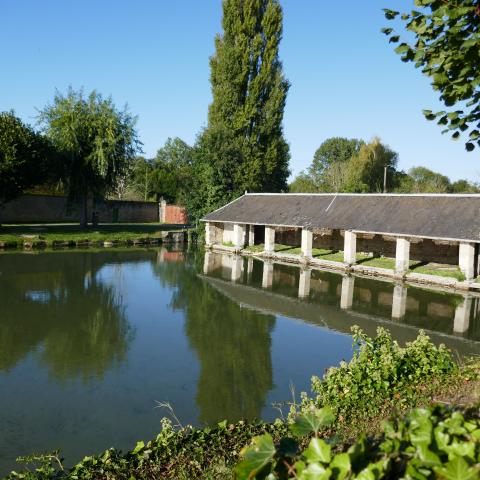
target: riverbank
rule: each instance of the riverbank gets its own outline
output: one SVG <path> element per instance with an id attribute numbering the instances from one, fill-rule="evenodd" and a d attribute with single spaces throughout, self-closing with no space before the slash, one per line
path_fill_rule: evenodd
<path id="1" fill-rule="evenodd" d="M 212 251 L 252 256 L 264 260 L 270 260 L 300 265 L 312 268 L 322 268 L 337 271 L 387 279 L 395 281 L 423 285 L 439 286 L 448 289 L 466 291 L 480 291 L 480 277 L 467 282 L 457 266 L 434 264 L 427 264 L 420 262 L 411 262 L 410 269 L 406 272 L 400 275 L 394 271 L 395 259 L 357 253 L 357 264 L 347 264 L 343 262 L 343 252 L 318 249 L 314 249 L 312 257 L 308 258 L 302 256 L 299 248 L 276 244 L 274 252 L 265 252 L 262 244 L 240 249 L 227 244 L 216 244 L 211 247 Z"/>
<path id="2" fill-rule="evenodd" d="M 422 333 L 415 341 L 404 347 L 398 346 L 386 331 L 380 329 L 376 338 L 369 338 L 357 330 L 354 334 L 356 344 L 360 346 L 352 360 L 328 371 L 321 380 L 315 377 L 312 381 L 312 394 L 303 394 L 298 401 L 284 403 L 280 420 L 272 423 L 240 422 L 233 424 L 222 422 L 213 428 L 174 427 L 171 421 L 163 420 L 163 429 L 155 439 L 147 443 L 139 442 L 131 451 L 124 453 L 110 449 L 97 456 L 88 457 L 69 470 L 62 467 L 57 453 L 43 458 L 43 465 L 34 472 L 10 474 L 9 479 L 89 479 L 204 478 L 215 479 L 236 478 L 266 478 L 255 473 L 276 471 L 274 478 L 347 478 L 355 478 L 360 471 L 379 471 L 378 475 L 357 478 L 385 478 L 384 473 L 394 471 L 401 475 L 408 469 L 439 469 L 463 468 L 464 476 L 447 478 L 477 478 L 480 429 L 478 406 L 480 399 L 480 364 L 479 360 L 456 364 L 451 353 L 443 347 L 436 347 Z M 301 471 L 308 468 L 316 472 L 331 470 L 323 477 L 302 476 Z M 381 421 L 393 416 L 394 420 L 386 428 Z M 244 448 L 253 442 L 253 448 Z M 428 407 L 422 410 L 414 410 L 419 407 Z M 407 414 L 406 422 L 400 419 Z M 444 407 L 432 406 L 439 403 Z"/>
<path id="3" fill-rule="evenodd" d="M 24 225 L 4 225 L 0 227 L 0 249 L 15 249 L 19 248 L 28 249 L 85 247 L 89 246 L 104 247 L 110 247 L 130 245 L 158 245 L 164 243 L 180 243 L 188 240 L 188 226 L 184 225 L 160 224 L 148 224 L 103 224 L 82 229 L 78 225 L 70 224 Z"/>

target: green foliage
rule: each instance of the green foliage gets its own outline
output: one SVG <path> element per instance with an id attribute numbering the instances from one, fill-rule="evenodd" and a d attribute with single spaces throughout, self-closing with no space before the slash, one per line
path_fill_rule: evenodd
<path id="1" fill-rule="evenodd" d="M 353 156 L 359 152 L 360 147 L 364 144 L 363 140 L 342 138 L 343 137 L 331 137 L 323 142 L 315 152 L 312 163 L 309 169 L 309 174 L 319 186 L 322 182 L 322 178 L 331 167 L 336 164 L 341 164 L 350 160 Z"/>
<path id="2" fill-rule="evenodd" d="M 183 205 L 188 204 L 188 200 L 191 190 L 194 186 L 192 176 L 193 149 L 178 137 L 173 139 L 168 138 L 164 146 L 158 151 L 153 163 L 153 168 L 151 182 L 151 189 L 157 198 L 162 197 L 169 203 L 173 203 Z M 200 184 L 195 186 L 199 188 Z"/>
<path id="3" fill-rule="evenodd" d="M 196 176 L 204 187 L 198 192 L 199 198 L 192 207 L 195 217 L 200 216 L 206 208 L 217 207 L 246 191 L 281 191 L 286 189 L 286 180 L 288 176 L 289 148 L 283 136 L 282 119 L 289 85 L 284 77 L 278 53 L 282 32 L 282 11 L 278 0 L 259 0 L 248 2 L 236 0 L 223 0 L 223 33 L 215 38 L 215 53 L 210 60 L 213 101 L 209 109 L 208 127 L 200 135 L 196 147 L 200 171 Z"/>
<path id="4" fill-rule="evenodd" d="M 165 479 L 185 479 L 200 478 L 223 479 L 228 477 L 238 460 L 238 455 L 242 446 L 248 443 L 252 437 L 267 434 L 274 440 L 278 440 L 287 433 L 286 427 L 281 422 L 273 424 L 239 422 L 235 424 L 219 423 L 215 428 L 195 429 L 187 427 L 176 430 L 168 419 L 162 419 L 162 431 L 155 439 L 146 443 L 140 442 L 129 452 L 123 453 L 114 449 L 109 449 L 97 456 L 88 456 L 69 470 L 63 470 L 57 461 L 58 453 L 43 456 L 36 456 L 33 460 L 41 461 L 38 469 L 31 472 L 12 472 L 6 479 L 39 480 L 56 479 L 87 480 L 113 479 L 120 480 L 160 478 Z"/>
<path id="5" fill-rule="evenodd" d="M 339 367 L 330 368 L 322 380 L 314 375 L 312 379 L 312 390 L 316 396 L 312 399 L 303 393 L 300 409 L 307 412 L 309 408 L 329 405 L 336 415 L 344 421 L 362 417 L 366 418 L 383 412 L 391 406 L 388 402 L 394 402 L 398 409 L 414 405 L 417 398 L 419 386 L 428 382 L 430 378 L 439 377 L 454 372 L 457 367 L 450 353 L 443 345 L 436 347 L 422 331 L 414 342 L 407 343 L 405 347 L 400 346 L 385 329 L 379 327 L 376 338 L 369 338 L 357 327 L 353 327 L 355 352 L 349 363 L 341 362 Z"/>
<path id="6" fill-rule="evenodd" d="M 50 179 L 55 166 L 56 152 L 46 138 L 37 133 L 15 116 L 13 112 L 0 112 L 0 202 L 8 201 L 16 196 L 26 189 L 45 182 Z"/>
<path id="7" fill-rule="evenodd" d="M 332 137 L 325 141 L 316 152 L 312 164 L 308 170 L 308 174 L 303 172 L 294 180 L 290 186 L 291 191 L 298 192 L 383 192 L 384 169 L 386 165 L 388 170 L 387 184 L 391 190 L 395 183 L 395 176 L 398 154 L 385 145 L 377 137 L 367 143 L 361 140 Z"/>
<path id="8" fill-rule="evenodd" d="M 399 12 L 384 8 L 385 15 L 388 20 L 394 20 L 399 16 L 407 31 L 414 36 L 414 43 L 408 43 L 400 40 L 400 36 L 391 28 L 382 29 L 392 43 L 400 43 L 395 50 L 404 62 L 414 62 L 416 68 L 420 68 L 424 74 L 430 78 L 432 86 L 440 95 L 440 99 L 450 110 L 435 112 L 424 110 L 425 117 L 429 120 L 436 120 L 438 125 L 444 127 L 443 132 L 452 132 L 452 139 L 458 139 L 462 133 L 469 136 L 465 146 L 468 151 L 472 151 L 476 145 L 480 145 L 480 83 L 479 79 L 480 55 L 480 7 L 477 0 L 448 1 L 438 0 L 416 0 L 415 5 L 420 9 L 401 14 Z M 453 110 L 457 105 L 461 108 Z"/>
<path id="9" fill-rule="evenodd" d="M 384 424 L 381 438 L 375 442 L 362 436 L 350 446 L 334 453 L 331 444 L 333 439 L 326 440 L 313 436 L 306 447 L 301 450 L 302 438 L 293 439 L 285 437 L 275 444 L 270 434 L 266 434 L 254 438 L 251 444 L 242 450 L 243 459 L 236 467 L 237 480 L 258 479 L 279 480 L 293 478 L 300 480 L 341 480 L 348 479 L 369 480 L 403 478 L 425 480 L 432 478 L 438 478 L 446 480 L 474 480 L 480 477 L 480 420 L 477 408 L 463 411 L 455 410 L 441 405 L 431 408 L 414 409 L 404 419 L 396 418 Z M 298 434 L 291 432 L 298 437 L 316 432 L 303 430 Z M 322 410 L 313 410 L 313 415 L 322 415 Z M 301 414 L 296 418 L 296 422 L 301 421 L 305 414 Z"/>
<path id="10" fill-rule="evenodd" d="M 81 201 L 82 209 L 81 223 L 85 225 L 87 221 L 86 200 L 90 194 L 99 199 L 114 191 L 119 178 L 130 168 L 140 145 L 135 128 L 136 119 L 129 114 L 127 109 L 117 110 L 111 98 L 105 99 L 98 93 L 93 91 L 86 97 L 82 90 L 74 91 L 71 87 L 65 96 L 57 92 L 51 105 L 47 105 L 40 113 L 40 122 L 47 136 L 63 156 L 63 164 L 60 174 L 68 194 L 72 200 Z"/>

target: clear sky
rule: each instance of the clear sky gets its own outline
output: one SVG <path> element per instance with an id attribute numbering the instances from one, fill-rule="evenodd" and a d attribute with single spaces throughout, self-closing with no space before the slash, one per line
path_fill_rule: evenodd
<path id="1" fill-rule="evenodd" d="M 152 156 L 168 137 L 180 137 L 192 145 L 198 132 L 206 124 L 208 105 L 211 101 L 208 57 L 214 53 L 214 35 L 221 30 L 221 0 L 0 0 L 0 110 L 14 110 L 25 122 L 34 123 L 36 112 L 52 99 L 56 88 L 64 92 L 70 84 L 75 88 L 96 89 L 103 94 L 112 96 L 118 106 L 128 103 L 131 111 L 138 116 L 138 128 L 146 156 Z M 403 64 L 379 29 L 387 24 L 381 8 L 401 8 L 414 2 L 402 0 L 380 0 L 331 2 L 326 0 L 281 0 L 284 10 L 284 35 L 281 52 L 285 73 L 291 84 L 284 118 L 285 136 L 291 147 L 291 168 L 294 175 L 309 165 L 317 147 L 329 136 L 342 136 L 368 139 L 377 135 L 400 155 L 399 167 L 403 169 L 423 165 L 456 179 L 461 178 L 480 181 L 479 152 L 466 153 L 462 141 L 455 142 L 440 133 L 440 127 L 425 120 L 421 113 L 422 108 L 437 109 L 440 105 L 427 79 L 411 64 Z"/>

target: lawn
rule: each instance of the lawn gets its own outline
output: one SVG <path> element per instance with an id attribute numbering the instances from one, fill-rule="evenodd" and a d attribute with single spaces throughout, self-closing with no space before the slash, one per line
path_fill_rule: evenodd
<path id="1" fill-rule="evenodd" d="M 169 231 L 177 231 L 183 228 L 177 225 L 148 223 L 142 224 L 118 224 L 103 224 L 94 227 L 90 226 L 85 229 L 81 229 L 78 225 L 70 224 L 26 225 L 4 225 L 0 227 L 0 243 L 15 244 L 20 245 L 26 242 L 45 242 L 47 246 L 52 246 L 56 243 L 65 242 L 82 242 L 98 243 L 107 241 L 122 242 L 126 242 L 141 239 L 162 238 L 162 232 Z"/>
<path id="2" fill-rule="evenodd" d="M 429 275 L 434 275 L 438 276 L 454 278 L 460 281 L 464 281 L 465 277 L 458 267 L 449 267 L 445 268 L 439 267 L 433 267 L 432 265 L 420 263 L 410 265 L 410 272 Z"/>

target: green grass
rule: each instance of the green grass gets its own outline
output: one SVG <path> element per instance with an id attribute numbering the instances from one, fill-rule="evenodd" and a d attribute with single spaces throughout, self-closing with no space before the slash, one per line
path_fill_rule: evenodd
<path id="1" fill-rule="evenodd" d="M 357 262 L 361 265 L 369 266 L 379 268 L 394 270 L 395 268 L 395 259 L 391 258 L 383 257 L 366 257 Z"/>
<path id="2" fill-rule="evenodd" d="M 454 278 L 460 281 L 464 281 L 465 277 L 458 267 L 451 269 L 433 268 L 428 265 L 417 265 L 419 266 L 412 265 L 410 268 L 410 272 L 429 275 L 433 275 L 437 276 Z"/>
<path id="3" fill-rule="evenodd" d="M 25 242 L 45 242 L 47 246 L 53 246 L 54 242 L 78 242 L 87 241 L 91 243 L 97 243 L 108 241 L 121 242 L 119 243 L 141 239 L 157 239 L 162 237 L 162 232 L 180 230 L 179 226 L 164 224 L 107 224 L 95 226 L 90 226 L 85 229 L 81 229 L 78 225 L 66 224 L 51 224 L 47 225 L 5 225 L 0 228 L 0 242 L 15 243 L 20 246 Z"/>
<path id="4" fill-rule="evenodd" d="M 229 242 L 222 242 L 222 245 L 228 247 L 233 247 L 235 246 L 233 242 L 231 241 L 227 241 Z"/>

